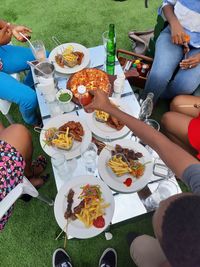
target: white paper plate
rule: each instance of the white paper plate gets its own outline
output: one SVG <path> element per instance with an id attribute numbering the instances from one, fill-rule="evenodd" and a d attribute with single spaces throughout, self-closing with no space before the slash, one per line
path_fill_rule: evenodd
<path id="1" fill-rule="evenodd" d="M 92 113 L 86 113 L 86 122 L 89 128 L 96 136 L 102 138 L 100 139 L 104 139 L 113 140 L 118 139 L 123 137 L 129 133 L 129 128 L 125 126 L 120 130 L 119 131 L 109 126 L 105 123 L 99 122 L 95 119 L 95 114 L 94 112 Z M 118 105 L 121 110 L 127 113 L 128 113 L 128 106 L 121 103 L 123 102 L 119 100 L 121 99 L 111 98 L 110 99 L 111 101 L 117 105 Z"/>
<path id="2" fill-rule="evenodd" d="M 132 176 L 130 174 L 126 174 L 120 177 L 116 176 L 111 169 L 111 168 L 107 166 L 107 162 L 111 157 L 111 153 L 108 149 L 104 148 L 101 152 L 98 159 L 98 170 L 101 177 L 108 186 L 114 190 L 120 192 L 127 193 L 136 192 L 140 190 L 145 187 L 147 183 L 151 180 L 151 177 L 153 173 L 153 159 L 145 147 L 138 143 L 127 139 L 122 139 L 124 140 L 118 140 L 108 144 L 114 147 L 117 143 L 118 144 L 124 148 L 133 149 L 135 153 L 136 152 L 140 152 L 144 155 L 143 156 L 140 160 L 140 162 L 145 163 L 150 161 L 150 163 L 146 164 L 144 174 L 140 178 L 136 179 Z M 133 178 L 132 186 L 128 187 L 122 183 L 129 177 Z"/>
<path id="3" fill-rule="evenodd" d="M 67 74 L 72 74 L 77 72 L 85 68 L 89 64 L 90 58 L 89 51 L 87 48 L 80 44 L 76 43 L 64 43 L 54 48 L 51 52 L 49 56 L 49 60 L 50 62 L 54 62 L 55 70 L 60 73 Z M 84 55 L 84 56 L 80 65 L 77 65 L 71 68 L 66 66 L 63 68 L 58 65 L 55 60 L 55 56 L 58 54 L 61 54 L 64 49 L 69 46 L 73 46 L 74 47 L 74 51 L 82 52 Z"/>
<path id="4" fill-rule="evenodd" d="M 45 131 L 42 130 L 40 134 L 40 143 L 43 149 L 48 155 L 52 157 L 54 153 L 60 153 L 65 154 L 67 160 L 72 159 L 81 155 L 81 145 L 87 146 L 91 142 L 92 136 L 91 132 L 84 121 L 79 118 L 78 116 L 71 114 L 64 114 L 52 118 L 44 125 L 44 129 L 48 129 L 52 127 L 54 127 L 58 128 L 69 121 L 71 121 L 80 122 L 83 127 L 84 132 L 84 136 L 82 138 L 82 142 L 80 142 L 74 141 L 73 146 L 69 151 L 64 150 L 56 148 L 55 147 L 46 145 L 44 141 L 45 139 Z"/>
<path id="5" fill-rule="evenodd" d="M 98 178 L 91 176 L 81 176 L 75 177 L 62 186 L 57 195 L 55 201 L 54 208 L 54 212 L 56 220 L 58 224 L 62 230 L 66 227 L 67 220 L 63 217 L 67 207 L 67 201 L 66 196 L 71 188 L 75 192 L 74 197 L 74 201 L 72 207 L 72 209 L 80 203 L 80 199 L 78 197 L 82 191 L 81 187 L 87 184 L 94 185 L 99 185 L 102 193 L 102 197 L 103 197 L 106 203 L 110 203 L 110 206 L 105 209 L 105 213 L 104 217 L 105 221 L 105 226 L 102 228 L 97 228 L 93 226 L 89 228 L 85 227 L 83 223 L 77 219 L 74 221 L 70 221 L 68 225 L 67 234 L 73 237 L 80 238 L 90 238 L 95 236 L 99 234 L 105 230 L 110 223 L 112 219 L 114 211 L 114 198 L 111 191 L 105 183 Z"/>

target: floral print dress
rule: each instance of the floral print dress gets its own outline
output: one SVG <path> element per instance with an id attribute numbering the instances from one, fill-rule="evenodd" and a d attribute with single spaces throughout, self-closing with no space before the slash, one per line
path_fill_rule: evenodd
<path id="1" fill-rule="evenodd" d="M 21 154 L 13 147 L 9 144 L 4 141 L 0 141 L 0 201 L 14 188 L 21 182 L 22 182 L 24 174 L 25 162 Z M 0 220 L 0 231 L 3 230 L 3 229 L 11 214 L 12 208 L 14 207 L 11 207 L 4 215 Z"/>

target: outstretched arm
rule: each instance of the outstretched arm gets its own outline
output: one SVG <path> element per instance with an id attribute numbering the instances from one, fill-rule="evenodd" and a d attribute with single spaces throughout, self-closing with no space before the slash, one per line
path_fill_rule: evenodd
<path id="1" fill-rule="evenodd" d="M 116 107 L 111 104 L 107 96 L 104 92 L 98 90 L 94 92 L 94 97 L 92 103 L 85 107 L 87 112 L 91 112 L 95 110 L 95 109 L 102 110 L 106 112 L 115 117 L 121 121 L 123 121 L 128 128 L 146 144 L 150 146 L 158 153 L 160 157 L 165 163 L 177 176 L 181 178 L 183 173 L 186 168 L 192 164 L 200 163 L 199 161 L 187 152 L 177 145 L 171 141 L 164 135 L 143 122 L 125 113 Z"/>

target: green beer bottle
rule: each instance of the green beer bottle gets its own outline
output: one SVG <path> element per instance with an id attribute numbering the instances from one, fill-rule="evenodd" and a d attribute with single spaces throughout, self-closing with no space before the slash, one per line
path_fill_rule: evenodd
<path id="1" fill-rule="evenodd" d="M 115 69 L 115 60 L 116 44 L 116 40 L 115 33 L 114 24 L 110 24 L 109 27 L 108 39 L 107 44 L 106 51 L 107 49 L 106 62 L 106 72 L 111 75 L 114 75 Z"/>

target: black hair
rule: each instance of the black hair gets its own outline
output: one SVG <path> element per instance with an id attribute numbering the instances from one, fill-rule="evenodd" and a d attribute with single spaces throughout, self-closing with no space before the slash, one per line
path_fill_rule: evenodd
<path id="1" fill-rule="evenodd" d="M 162 248 L 171 266 L 176 267 L 200 267 L 200 196 L 196 195 L 185 195 L 179 198 L 178 198 L 171 203 L 166 210 L 163 218 L 162 227 L 162 234 L 160 242 Z"/>

